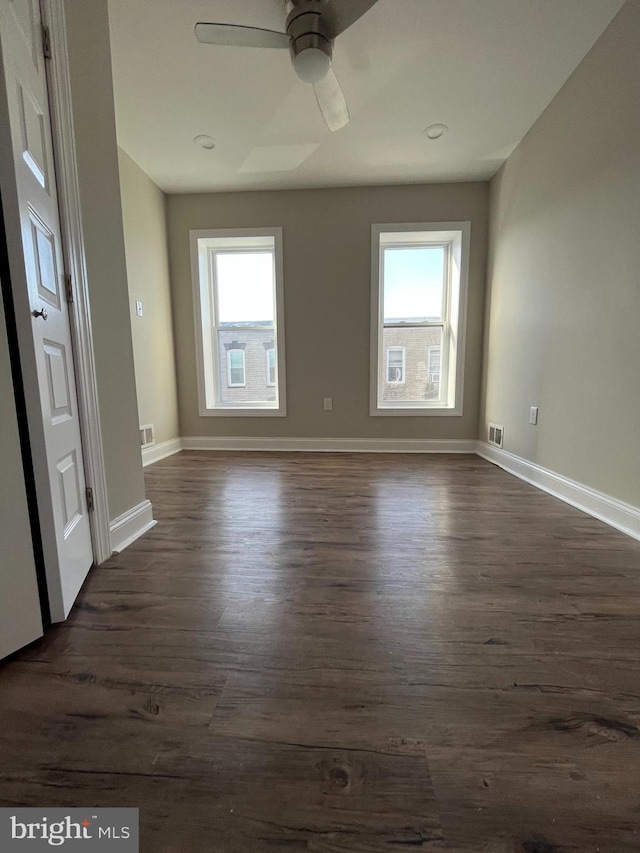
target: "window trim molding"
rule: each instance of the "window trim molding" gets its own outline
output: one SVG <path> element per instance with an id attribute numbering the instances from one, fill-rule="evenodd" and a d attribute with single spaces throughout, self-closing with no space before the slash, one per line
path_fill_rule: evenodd
<path id="1" fill-rule="evenodd" d="M 370 416 L 390 416 L 394 417 L 421 416 L 433 416 L 458 417 L 463 415 L 465 354 L 466 340 L 468 288 L 471 229 L 471 221 L 406 223 L 374 223 L 371 227 L 371 307 L 370 330 Z M 378 404 L 378 391 L 382 348 L 379 344 L 380 316 L 381 309 L 380 298 L 381 251 L 380 238 L 382 233 L 425 232 L 444 232 L 448 231 L 461 233 L 460 266 L 456 359 L 456 386 L 452 405 L 415 406 L 408 403 L 402 406 L 380 408 Z"/>
<path id="2" fill-rule="evenodd" d="M 196 365 L 199 411 L 200 417 L 286 417 L 287 412 L 286 403 L 285 334 L 284 323 L 284 275 L 283 252 L 283 227 L 265 227 L 260 228 L 207 229 L 189 230 L 191 262 L 192 290 L 195 330 Z M 202 307 L 201 288 L 209 285 L 209 276 L 201 276 L 198 240 L 210 238 L 238 238 L 269 237 L 274 239 L 275 292 L 276 298 L 274 340 L 278 355 L 276 360 L 278 396 L 279 407 L 254 402 L 238 402 L 228 405 L 220 405 L 215 408 L 208 408 L 207 403 L 203 333 L 204 321 L 211 322 L 211 318 L 202 318 Z"/>

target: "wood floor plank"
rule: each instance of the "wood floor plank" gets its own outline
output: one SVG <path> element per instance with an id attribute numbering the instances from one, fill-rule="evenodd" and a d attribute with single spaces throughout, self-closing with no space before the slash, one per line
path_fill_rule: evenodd
<path id="1" fill-rule="evenodd" d="M 640 544 L 473 456 L 241 453 L 183 452 L 147 468 L 144 475 L 158 525 L 132 546 L 91 572 L 69 619 L 0 667 L 0 805 L 137 806 L 141 809 L 142 853 L 272 853 L 295 850 L 334 853 L 417 849 L 478 853 L 631 853 L 640 847 L 640 809 L 636 786 L 640 758 Z"/>
<path id="2" fill-rule="evenodd" d="M 271 673 L 239 673 L 230 677 L 220 697 L 208 728 L 216 735 L 266 741 L 351 749 L 364 749 L 379 753 L 423 754 L 425 744 L 422 736 L 425 726 L 420 705 L 414 698 L 418 693 L 398 679 L 392 679 L 389 673 L 359 673 L 351 670 L 346 679 L 344 671 L 313 671 L 279 673 L 276 681 Z"/>
<path id="3" fill-rule="evenodd" d="M 179 819 L 167 830 L 171 850 L 194 851 L 202 849 L 202 837 L 211 837 L 214 828 L 221 850 L 238 853 L 249 850 L 259 853 L 270 850 L 301 849 L 326 853 L 330 851 L 387 851 L 417 846 L 425 850 L 444 850 L 444 844 L 424 754 L 385 754 L 345 749 L 336 750 L 298 745 L 212 736 L 177 769 L 193 778 L 177 813 L 196 815 L 192 825 L 185 829 L 185 822 Z"/>

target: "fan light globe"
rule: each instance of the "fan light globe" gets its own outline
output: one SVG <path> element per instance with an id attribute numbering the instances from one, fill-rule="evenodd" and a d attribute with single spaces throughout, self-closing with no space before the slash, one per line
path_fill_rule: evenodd
<path id="1" fill-rule="evenodd" d="M 310 47 L 301 51 L 293 60 L 293 66 L 298 77 L 304 82 L 314 84 L 320 82 L 327 74 L 331 66 L 331 59 L 329 55 L 320 49 L 314 47 Z"/>

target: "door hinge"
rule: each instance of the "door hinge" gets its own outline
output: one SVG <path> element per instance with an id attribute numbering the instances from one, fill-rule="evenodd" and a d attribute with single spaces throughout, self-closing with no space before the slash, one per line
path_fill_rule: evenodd
<path id="1" fill-rule="evenodd" d="M 71 274 L 65 274 L 65 278 L 66 298 L 68 303 L 73 303 L 74 299 L 73 296 L 73 292 L 72 279 Z"/>
<path id="2" fill-rule="evenodd" d="M 87 508 L 89 512 L 94 512 L 94 504 L 93 491 L 91 487 L 86 487 L 86 494 Z"/>
<path id="3" fill-rule="evenodd" d="M 44 57 L 48 59 L 51 58 L 51 48 L 50 31 L 48 26 L 43 24 L 41 29 L 42 35 L 42 43 L 43 53 Z"/>

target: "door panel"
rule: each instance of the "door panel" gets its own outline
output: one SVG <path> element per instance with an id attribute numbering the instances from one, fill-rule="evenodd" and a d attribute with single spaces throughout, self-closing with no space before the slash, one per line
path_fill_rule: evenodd
<path id="1" fill-rule="evenodd" d="M 37 72 L 39 66 L 40 54 L 40 48 L 37 35 L 36 24 L 39 20 L 39 15 L 38 0 L 9 0 L 9 8 L 17 26 L 17 29 L 22 39 L 24 52 L 31 57 L 34 66 Z"/>
<path id="2" fill-rule="evenodd" d="M 70 398 L 68 372 L 68 362 L 64 347 L 53 342 L 45 340 L 43 344 L 47 369 L 47 374 L 49 398 L 49 408 L 51 419 L 51 424 L 54 425 L 63 419 L 68 419 L 72 417 Z"/>
<path id="3" fill-rule="evenodd" d="M 46 471 L 38 470 L 40 512 L 41 522 L 47 529 L 44 539 L 51 612 L 54 622 L 65 619 L 93 561 L 87 504 L 70 326 L 66 293 L 45 65 L 42 49 L 40 10 L 36 0 L 0 0 L 0 20 L 3 66 L 10 119 L 14 169 L 19 205 L 23 257 L 31 311 L 38 314 L 30 317 L 31 331 L 25 333 L 34 352 L 46 457 Z M 16 322 L 24 328 L 26 318 L 20 317 Z"/>
<path id="4" fill-rule="evenodd" d="M 62 504 L 63 534 L 66 540 L 69 536 L 78 522 L 83 518 L 82 508 L 82 502 L 80 488 L 80 478 L 75 450 L 73 451 L 57 463 Z"/>
<path id="5" fill-rule="evenodd" d="M 47 168 L 45 118 L 41 107 L 33 98 L 21 83 L 18 83 L 18 103 L 20 122 L 20 144 L 23 158 L 32 171 L 33 175 L 42 187 L 46 188 L 48 184 L 47 175 Z"/>
<path id="6" fill-rule="evenodd" d="M 31 221 L 31 245 L 33 253 L 32 262 L 38 297 L 59 310 L 61 302 L 60 286 L 61 278 L 57 269 L 56 258 L 55 237 L 38 216 L 35 210 L 30 207 L 29 214 Z"/>

